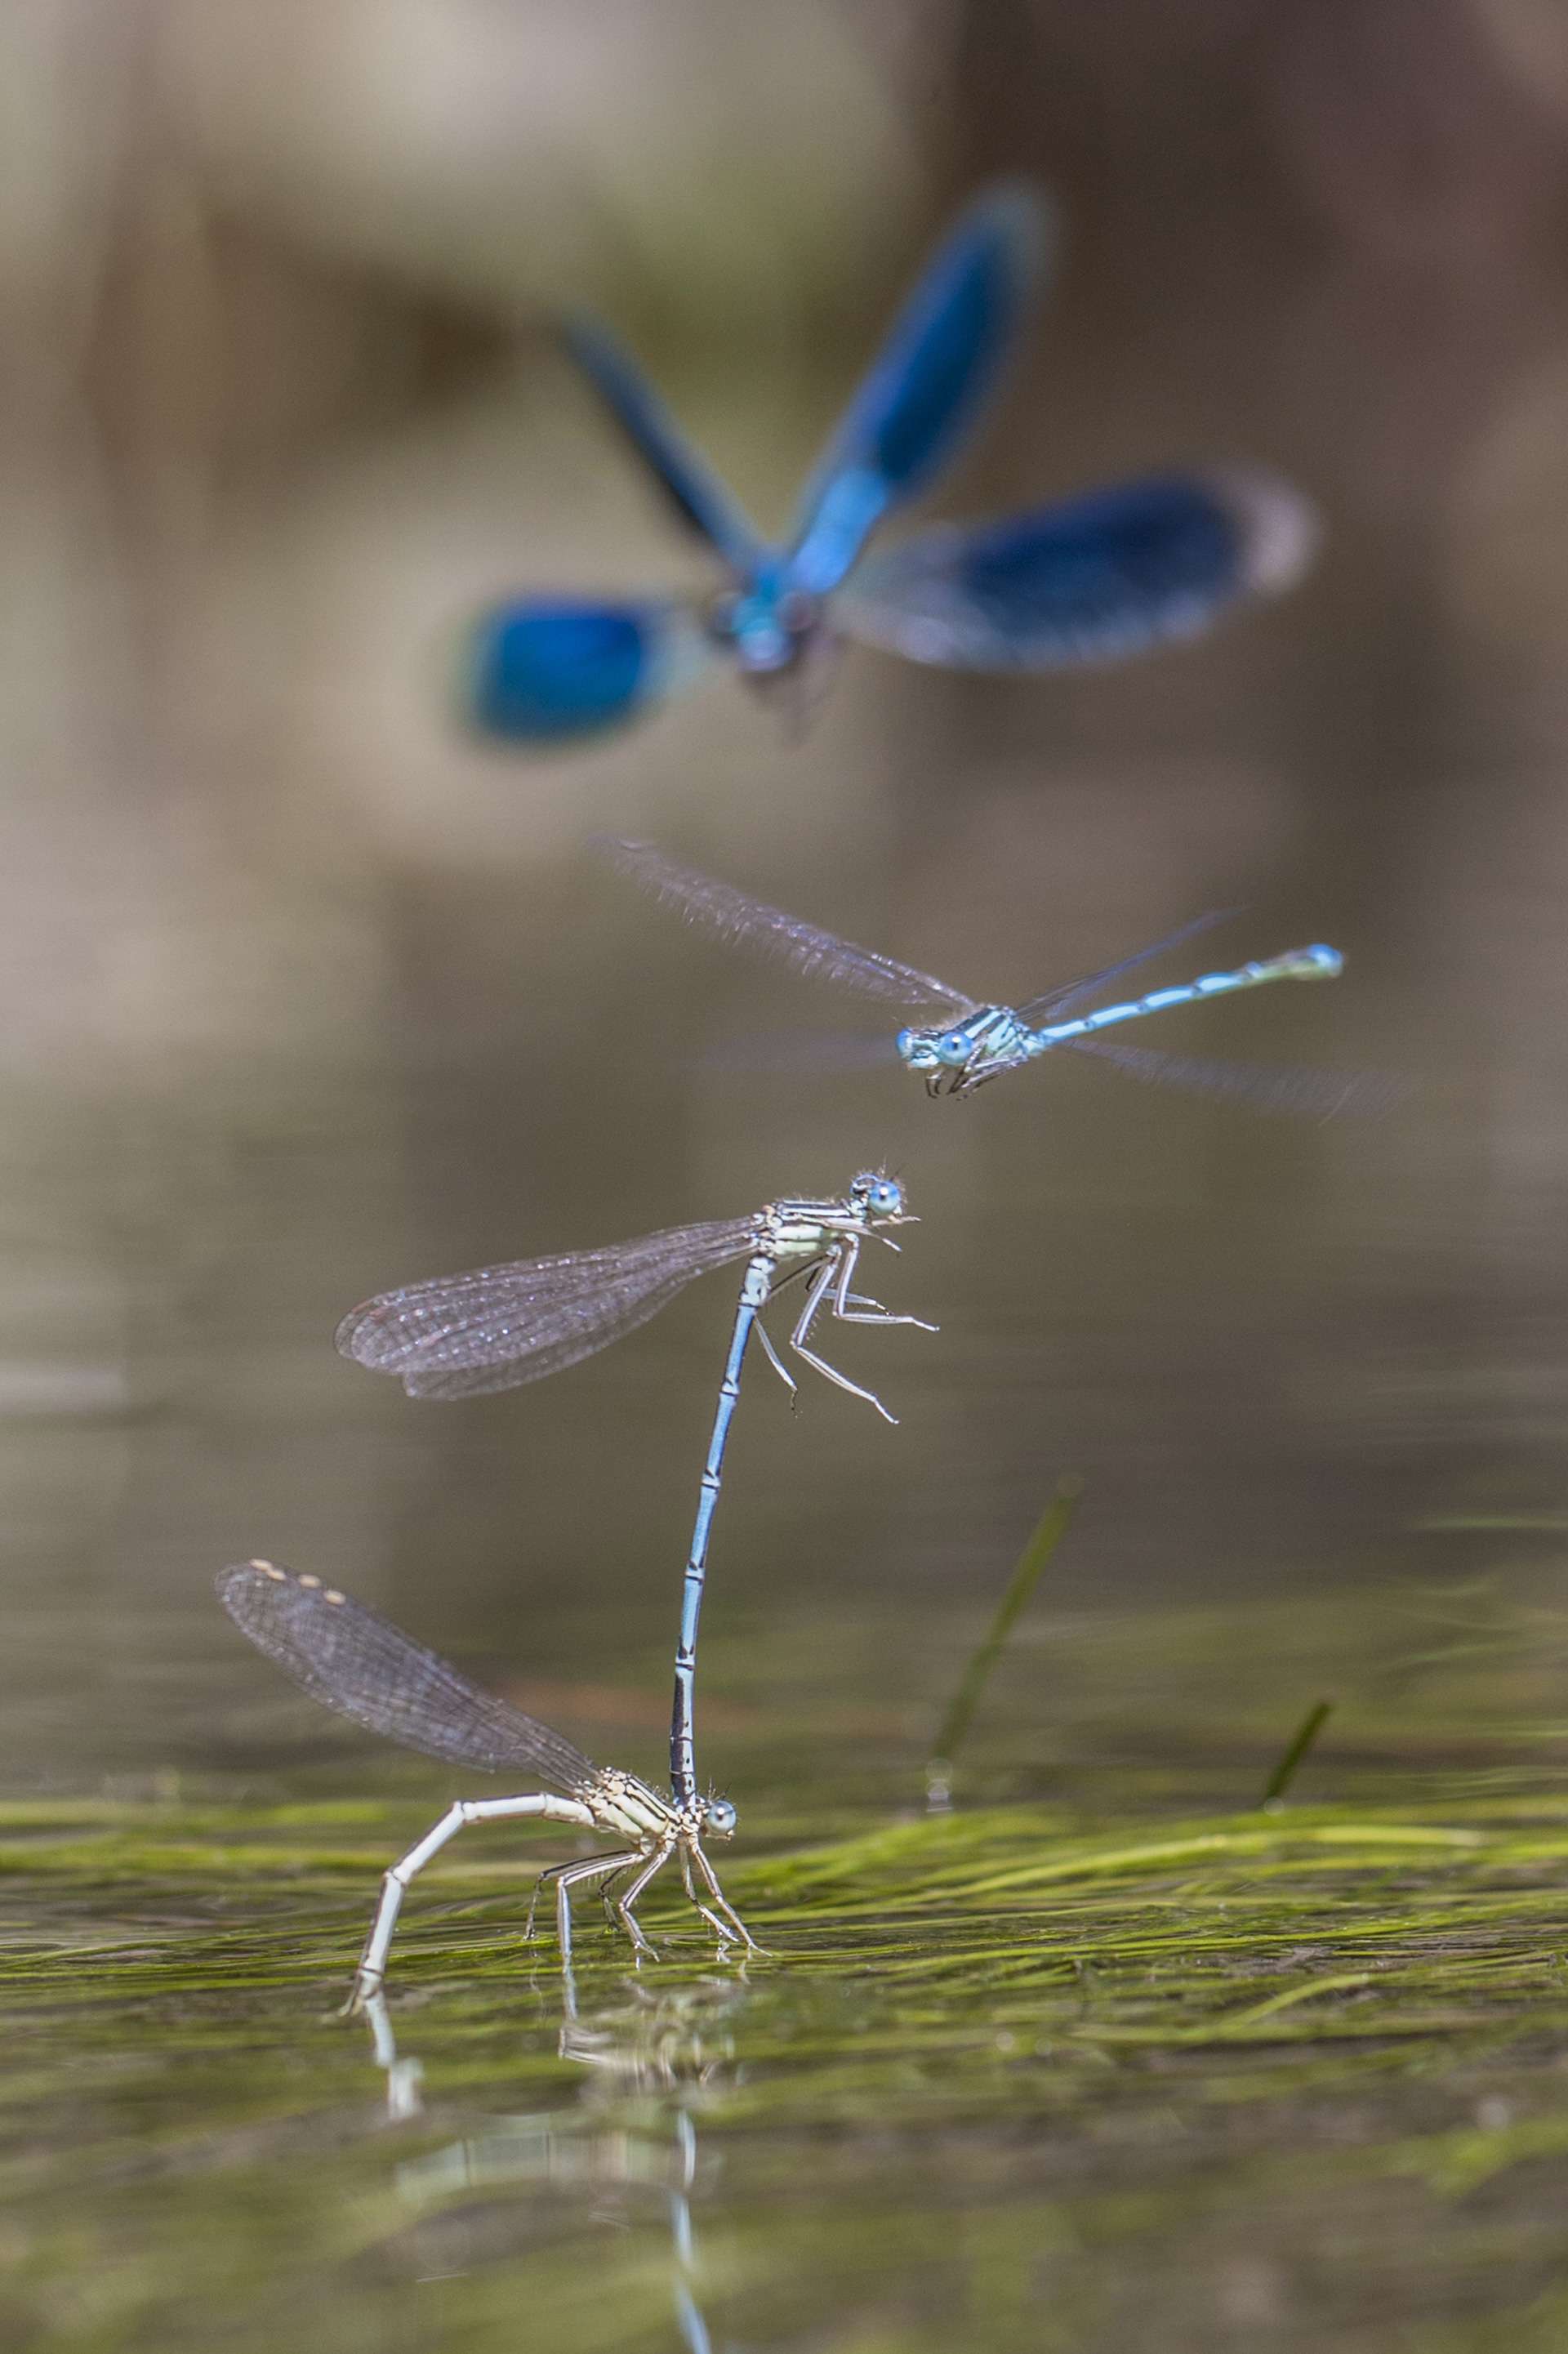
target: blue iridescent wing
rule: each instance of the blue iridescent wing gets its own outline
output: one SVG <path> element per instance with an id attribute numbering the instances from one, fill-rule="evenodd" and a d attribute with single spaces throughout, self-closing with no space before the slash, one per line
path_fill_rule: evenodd
<path id="1" fill-rule="evenodd" d="M 866 563 L 833 601 L 834 620 L 855 637 L 915 660 L 976 671 L 1039 670 L 1115 661 L 1203 631 L 1233 603 L 1285 590 L 1299 577 L 1313 553 L 1318 530 L 1311 507 L 1288 487 L 1266 475 L 1220 472 L 1146 479 L 979 527 L 938 526 Z"/>
<path id="2" fill-rule="evenodd" d="M 696 678 L 712 655 L 712 646 L 691 608 L 675 599 L 618 602 L 529 598 L 497 607 L 481 619 L 471 632 L 461 692 L 466 716 L 483 733 L 544 748 L 595 735 L 626 723 Z"/>
<path id="3" fill-rule="evenodd" d="M 562 330 L 567 349 L 590 380 L 622 434 L 651 472 L 679 521 L 715 549 L 736 577 L 748 578 L 761 552 L 757 535 L 733 498 L 688 443 L 630 356 L 599 321 L 579 313 L 567 319 Z"/>
<path id="4" fill-rule="evenodd" d="M 1042 273 L 1049 244 L 1049 212 L 1038 191 L 1011 183 L 990 190 L 965 211 L 929 262 L 832 439 L 805 492 L 790 542 L 788 567 L 791 582 L 814 595 L 828 592 L 845 578 L 878 522 L 893 504 L 921 493 L 970 428 L 1001 372 Z"/>

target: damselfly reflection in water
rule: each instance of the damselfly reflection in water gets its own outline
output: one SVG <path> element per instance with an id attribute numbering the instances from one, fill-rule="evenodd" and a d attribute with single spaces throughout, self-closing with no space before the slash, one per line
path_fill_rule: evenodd
<path id="1" fill-rule="evenodd" d="M 605 1248 L 505 1264 L 422 1282 L 376 1297 L 349 1313 L 335 1335 L 340 1352 L 374 1370 L 397 1374 L 412 1396 L 450 1398 L 497 1391 L 540 1378 L 576 1363 L 646 1321 L 697 1276 L 739 1260 L 747 1262 L 707 1454 L 683 1589 L 672 1731 L 672 1787 L 678 1808 L 696 1803 L 693 1711 L 695 1653 L 710 1533 L 746 1349 L 754 1329 L 772 1366 L 793 1393 L 796 1385 L 760 1320 L 760 1312 L 785 1286 L 802 1280 L 807 1288 L 788 1346 L 832 1384 L 867 1402 L 889 1423 L 895 1419 L 877 1397 L 826 1362 L 809 1343 L 823 1310 L 841 1322 L 931 1326 L 915 1316 L 897 1314 L 852 1288 L 862 1247 L 869 1237 L 899 1248 L 884 1228 L 913 1222 L 899 1183 L 881 1172 L 863 1172 L 840 1199 L 786 1198 L 747 1217 L 671 1229 Z"/>
<path id="2" fill-rule="evenodd" d="M 398 2195 L 421 2214 L 460 2209 L 471 2217 L 476 2204 L 519 2187 L 546 2186 L 555 2194 L 581 2193 L 600 2221 L 608 2193 L 631 2211 L 615 2219 L 634 2227 L 644 2200 L 662 2200 L 668 2219 L 671 2285 L 675 2317 L 690 2354 L 711 2354 L 712 2339 L 699 2303 L 700 2270 L 691 2207 L 698 2173 L 697 2133 L 689 2103 L 712 2099 L 736 2055 L 728 2020 L 745 1989 L 734 1981 L 700 1980 L 694 1986 L 654 1993 L 628 1981 L 628 2003 L 581 2015 L 577 2008 L 569 1969 L 564 1976 L 567 2003 L 558 2040 L 559 2057 L 586 2070 L 578 2105 L 486 2119 L 459 2139 L 405 2159 L 394 2172 Z M 401 2123 L 422 2113 L 423 2066 L 418 2056 L 400 2054 L 384 1995 L 376 1992 L 365 2004 L 376 2063 L 386 2073 L 388 2122 Z"/>
<path id="3" fill-rule="evenodd" d="M 1264 474 L 1202 469 L 1131 482 L 982 525 L 940 525 L 863 565 L 871 535 L 892 510 L 925 492 L 962 443 L 993 388 L 1042 281 L 1050 240 L 1047 208 L 1030 188 L 1005 185 L 982 195 L 960 217 L 927 267 L 810 477 L 788 539 L 769 546 L 682 435 L 633 362 L 599 323 L 580 318 L 567 328 L 567 344 L 678 520 L 722 565 L 726 586 L 705 604 L 678 595 L 592 600 L 533 598 L 509 602 L 486 616 L 473 635 L 467 709 L 485 730 L 521 743 L 550 747 L 630 721 L 727 655 L 747 683 L 772 695 L 808 680 L 842 632 L 923 663 L 978 671 L 1044 671 L 1127 657 L 1203 630 L 1232 604 L 1288 587 L 1308 563 L 1316 535 L 1309 509 L 1292 491 Z"/>
<path id="4" fill-rule="evenodd" d="M 474 1824 L 531 1818 L 600 1833 L 620 1843 L 612 1851 L 552 1867 L 540 1879 L 554 1879 L 560 1956 L 570 1962 L 570 1889 L 598 1879 L 608 1908 L 640 1956 L 653 1950 L 635 1917 L 635 1905 L 651 1882 L 671 1860 L 677 1860 L 685 1893 L 724 1947 L 757 1944 L 726 1899 L 703 1848 L 705 1837 L 731 1838 L 737 1819 L 729 1800 L 713 1796 L 673 1804 L 629 1772 L 596 1766 L 570 1742 L 499 1697 L 472 1685 L 455 1668 L 377 1614 L 316 1577 L 259 1560 L 224 1569 L 216 1583 L 223 1606 L 243 1633 L 318 1702 L 372 1731 L 432 1757 L 484 1772 L 518 1771 L 547 1786 L 529 1795 L 455 1803 L 425 1837 L 388 1869 L 355 1980 L 350 2005 L 363 2007 L 381 1985 L 404 1894 L 411 1880 L 460 1830 Z M 532 1935 L 534 1905 L 524 1935 Z"/>
<path id="5" fill-rule="evenodd" d="M 1122 976 L 1223 919 L 1218 914 L 1204 915 L 1115 964 L 1014 1007 L 978 1000 L 920 970 L 847 941 L 673 861 L 646 843 L 613 840 L 597 845 L 618 867 L 657 900 L 723 942 L 759 952 L 857 993 L 939 1019 L 900 1030 L 891 1045 L 907 1067 L 923 1075 L 928 1095 L 965 1096 L 985 1082 L 1062 1047 L 1106 1059 L 1133 1076 L 1250 1101 L 1258 1107 L 1326 1116 L 1340 1109 L 1386 1104 L 1393 1092 L 1386 1081 L 1360 1074 L 1295 1068 L 1271 1069 L 1160 1053 L 1104 1037 L 1107 1031 L 1145 1016 L 1285 979 L 1319 980 L 1339 976 L 1344 962 L 1337 949 L 1319 944 L 1086 1011 L 1076 1011 Z"/>

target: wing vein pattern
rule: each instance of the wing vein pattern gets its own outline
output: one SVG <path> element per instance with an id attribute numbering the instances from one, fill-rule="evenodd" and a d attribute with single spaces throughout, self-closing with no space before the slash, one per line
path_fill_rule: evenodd
<path id="1" fill-rule="evenodd" d="M 540 1378 L 577 1363 L 650 1320 L 695 1277 L 748 1256 L 756 1244 L 757 1220 L 750 1217 L 679 1226 L 620 1244 L 557 1257 L 522 1260 L 426 1280 L 374 1297 L 348 1313 L 336 1331 L 339 1352 L 370 1369 L 397 1375 L 413 1397 L 454 1398 L 499 1391 Z"/>
<path id="2" fill-rule="evenodd" d="M 435 1758 L 490 1772 L 516 1769 L 536 1776 L 565 1796 L 578 1796 L 594 1779 L 598 1769 L 572 1743 L 498 1697 L 471 1684 L 454 1667 L 374 1611 L 331 1588 L 272 1564 L 252 1563 L 227 1567 L 216 1581 L 222 1605 L 241 1631 L 315 1700 L 371 1731 Z"/>
<path id="3" fill-rule="evenodd" d="M 842 939 L 674 861 L 646 843 L 612 839 L 599 845 L 619 869 L 652 896 L 717 940 L 787 962 L 800 972 L 842 984 L 865 995 L 911 1010 L 959 1018 L 975 1011 L 978 1002 L 927 973 Z"/>

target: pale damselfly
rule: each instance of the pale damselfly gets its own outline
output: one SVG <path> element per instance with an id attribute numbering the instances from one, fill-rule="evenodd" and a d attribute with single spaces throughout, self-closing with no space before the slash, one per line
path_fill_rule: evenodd
<path id="1" fill-rule="evenodd" d="M 355 1979 L 350 2008 L 365 2007 L 380 1988 L 403 1897 L 410 1881 L 461 1829 L 477 1823 L 532 1818 L 600 1833 L 620 1843 L 612 1851 L 553 1867 L 540 1879 L 554 1878 L 561 1960 L 570 1963 L 570 1889 L 599 1878 L 607 1907 L 641 1955 L 652 1952 L 634 1909 L 648 1884 L 671 1860 L 677 1860 L 686 1894 L 723 1946 L 757 1944 L 726 1900 L 703 1849 L 704 1837 L 731 1838 L 737 1819 L 731 1801 L 713 1795 L 673 1804 L 630 1773 L 596 1766 L 570 1742 L 501 1698 L 469 1682 L 452 1665 L 374 1611 L 315 1576 L 258 1559 L 224 1569 L 216 1582 L 222 1604 L 240 1630 L 320 1703 L 405 1746 L 449 1763 L 488 1773 L 518 1770 L 547 1786 L 529 1795 L 455 1803 L 421 1840 L 388 1869 Z M 534 1905 L 524 1935 L 532 1935 Z"/>

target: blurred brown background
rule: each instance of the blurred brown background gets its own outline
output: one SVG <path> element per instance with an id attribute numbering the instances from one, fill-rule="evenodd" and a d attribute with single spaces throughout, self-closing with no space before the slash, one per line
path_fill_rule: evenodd
<path id="1" fill-rule="evenodd" d="M 883 1296 L 941 1319 L 941 1335 L 857 1335 L 852 1362 L 903 1416 L 896 1433 L 826 1393 L 790 1416 L 756 1366 L 717 1532 L 707 1690 L 807 1705 L 813 1674 L 926 1723 L 968 1627 L 1065 1467 L 1090 1481 L 1062 1603 L 1093 1610 L 1468 1576 L 1524 1547 L 1562 1500 L 1564 1382 L 1564 640 L 1568 583 L 1568 15 L 1551 0 L 16 0 L 0 33 L 0 1405 L 1 1755 L 13 1784 L 259 1757 L 280 1734 L 207 1593 L 213 1566 L 265 1549 L 376 1596 L 437 1642 L 631 1693 L 653 1766 L 673 1602 L 729 1300 L 715 1279 L 622 1349 L 539 1390 L 467 1407 L 416 1407 L 333 1354 L 333 1322 L 362 1293 L 429 1271 L 735 1212 L 885 1156 L 926 1214 Z M 524 761 L 466 742 L 446 698 L 445 649 L 473 607 L 505 588 L 702 579 L 548 337 L 549 305 L 587 302 L 612 316 L 752 510 L 775 525 L 929 238 L 978 181 L 1020 170 L 1055 192 L 1067 227 L 1062 275 L 1001 414 L 939 500 L 953 514 L 1017 504 L 1166 461 L 1234 456 L 1278 466 L 1322 504 L 1326 551 L 1303 591 L 1196 647 L 1076 680 L 963 681 L 853 652 L 803 748 L 727 682 L 584 754 Z M 977 988 L 1027 994 L 1215 904 L 1246 904 L 1215 961 L 1325 937 L 1348 954 L 1340 984 L 1203 1011 L 1170 1044 L 1400 1072 L 1414 1092 L 1390 1119 L 1322 1127 L 1263 1119 L 1054 1066 L 952 1108 L 902 1081 L 746 1072 L 744 1040 L 833 1018 L 809 985 L 723 960 L 645 912 L 579 854 L 597 828 L 646 832 L 771 897 Z"/>

